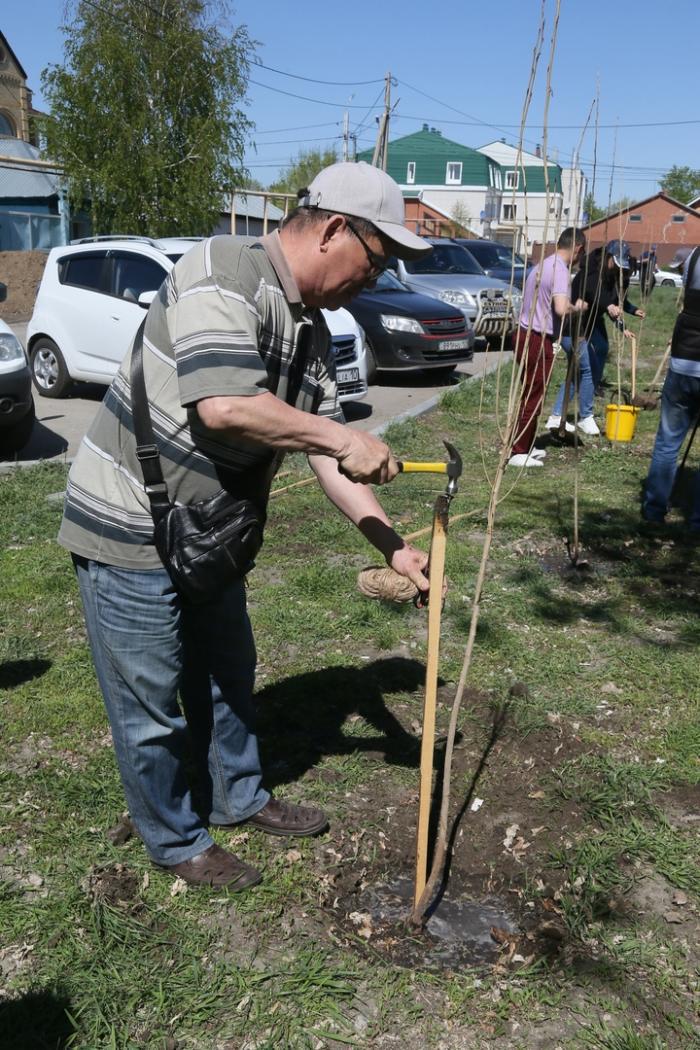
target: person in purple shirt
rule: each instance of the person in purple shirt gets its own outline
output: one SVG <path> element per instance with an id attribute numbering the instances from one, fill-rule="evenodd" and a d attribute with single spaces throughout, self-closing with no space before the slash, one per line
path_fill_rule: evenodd
<path id="1" fill-rule="evenodd" d="M 508 465 L 518 467 L 542 467 L 545 451 L 533 449 L 538 420 L 553 364 L 553 337 L 559 338 L 563 321 L 568 315 L 580 313 L 586 309 L 586 304 L 582 299 L 572 304 L 570 298 L 570 270 L 585 248 L 585 238 L 581 231 L 570 226 L 562 232 L 558 240 L 556 251 L 537 266 L 532 267 L 526 281 L 515 346 L 515 357 L 521 369 L 521 401 Z"/>

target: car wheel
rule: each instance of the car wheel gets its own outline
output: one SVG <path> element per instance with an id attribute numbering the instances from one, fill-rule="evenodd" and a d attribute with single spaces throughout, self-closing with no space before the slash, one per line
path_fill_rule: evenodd
<path id="1" fill-rule="evenodd" d="M 18 422 L 11 427 L 0 429 L 0 441 L 2 445 L 3 451 L 14 454 L 21 451 L 29 441 L 31 436 L 35 420 L 35 407 L 32 400 L 31 407 L 24 417 Z"/>
<path id="2" fill-rule="evenodd" d="M 661 281 L 661 286 L 666 287 L 672 287 L 674 286 L 674 282 L 670 279 L 666 279 Z"/>
<path id="3" fill-rule="evenodd" d="M 31 350 L 31 363 L 32 379 L 36 388 L 44 397 L 55 398 L 63 397 L 72 383 L 62 354 L 57 345 L 50 338 L 44 337 L 37 340 Z"/>
<path id="4" fill-rule="evenodd" d="M 366 339 L 365 343 L 367 380 L 368 386 L 377 382 L 377 372 L 378 372 L 376 355 L 368 339 Z"/>

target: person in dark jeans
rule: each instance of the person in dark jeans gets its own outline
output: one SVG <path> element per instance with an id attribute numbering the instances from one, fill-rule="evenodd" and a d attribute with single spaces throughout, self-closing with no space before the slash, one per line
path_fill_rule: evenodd
<path id="1" fill-rule="evenodd" d="M 572 290 L 572 294 L 580 294 L 591 305 L 586 320 L 586 333 L 593 386 L 596 391 L 600 388 L 609 351 L 609 340 L 605 321 L 607 316 L 613 321 L 618 329 L 624 331 L 623 312 L 641 318 L 645 318 L 645 311 L 632 304 L 627 297 L 630 273 L 630 255 L 628 243 L 621 240 L 611 240 L 604 249 L 596 249 L 589 257 L 588 264 L 583 266 L 577 276 L 584 286 L 585 291 Z"/>
<path id="2" fill-rule="evenodd" d="M 676 475 L 678 454 L 688 431 L 700 417 L 700 247 L 679 249 L 669 268 L 684 271 L 684 303 L 673 332 L 670 363 L 662 393 L 660 406 L 661 416 L 653 450 L 651 464 L 644 488 L 642 507 L 642 515 L 645 520 L 654 523 L 663 523 L 667 512 Z M 691 532 L 700 532 L 700 478 L 695 477 L 688 525 Z"/>

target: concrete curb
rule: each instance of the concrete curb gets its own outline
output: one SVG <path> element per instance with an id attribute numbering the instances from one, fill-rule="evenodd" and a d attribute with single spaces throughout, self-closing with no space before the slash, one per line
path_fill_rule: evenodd
<path id="1" fill-rule="evenodd" d="M 391 426 L 409 419 L 418 417 L 427 413 L 437 407 L 447 390 L 407 410 L 369 431 L 373 435 L 380 436 Z M 67 457 L 63 459 L 45 459 L 0 463 L 0 475 L 10 473 L 18 468 L 28 468 L 47 463 L 53 464 L 59 462 L 63 465 L 70 466 L 75 457 Z M 494 361 L 491 365 L 474 375 L 467 377 L 454 387 L 448 389 L 454 390 L 480 380 L 496 371 L 499 366 L 499 361 Z"/>
<path id="2" fill-rule="evenodd" d="M 498 370 L 501 362 L 496 361 L 481 371 L 464 379 L 454 387 L 450 388 L 407 410 L 369 431 L 373 435 L 380 436 L 391 426 L 397 423 L 426 414 L 438 406 L 445 394 L 452 390 L 465 386 L 480 380 Z"/>

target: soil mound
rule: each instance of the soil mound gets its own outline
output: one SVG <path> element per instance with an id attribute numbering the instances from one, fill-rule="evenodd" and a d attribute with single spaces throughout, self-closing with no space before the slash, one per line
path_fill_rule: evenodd
<path id="1" fill-rule="evenodd" d="M 42 277 L 48 253 L 46 251 L 35 250 L 31 251 L 10 251 L 0 252 L 0 281 L 7 285 L 7 299 L 0 303 L 0 318 L 15 322 L 28 320 L 32 314 L 37 288 Z"/>

